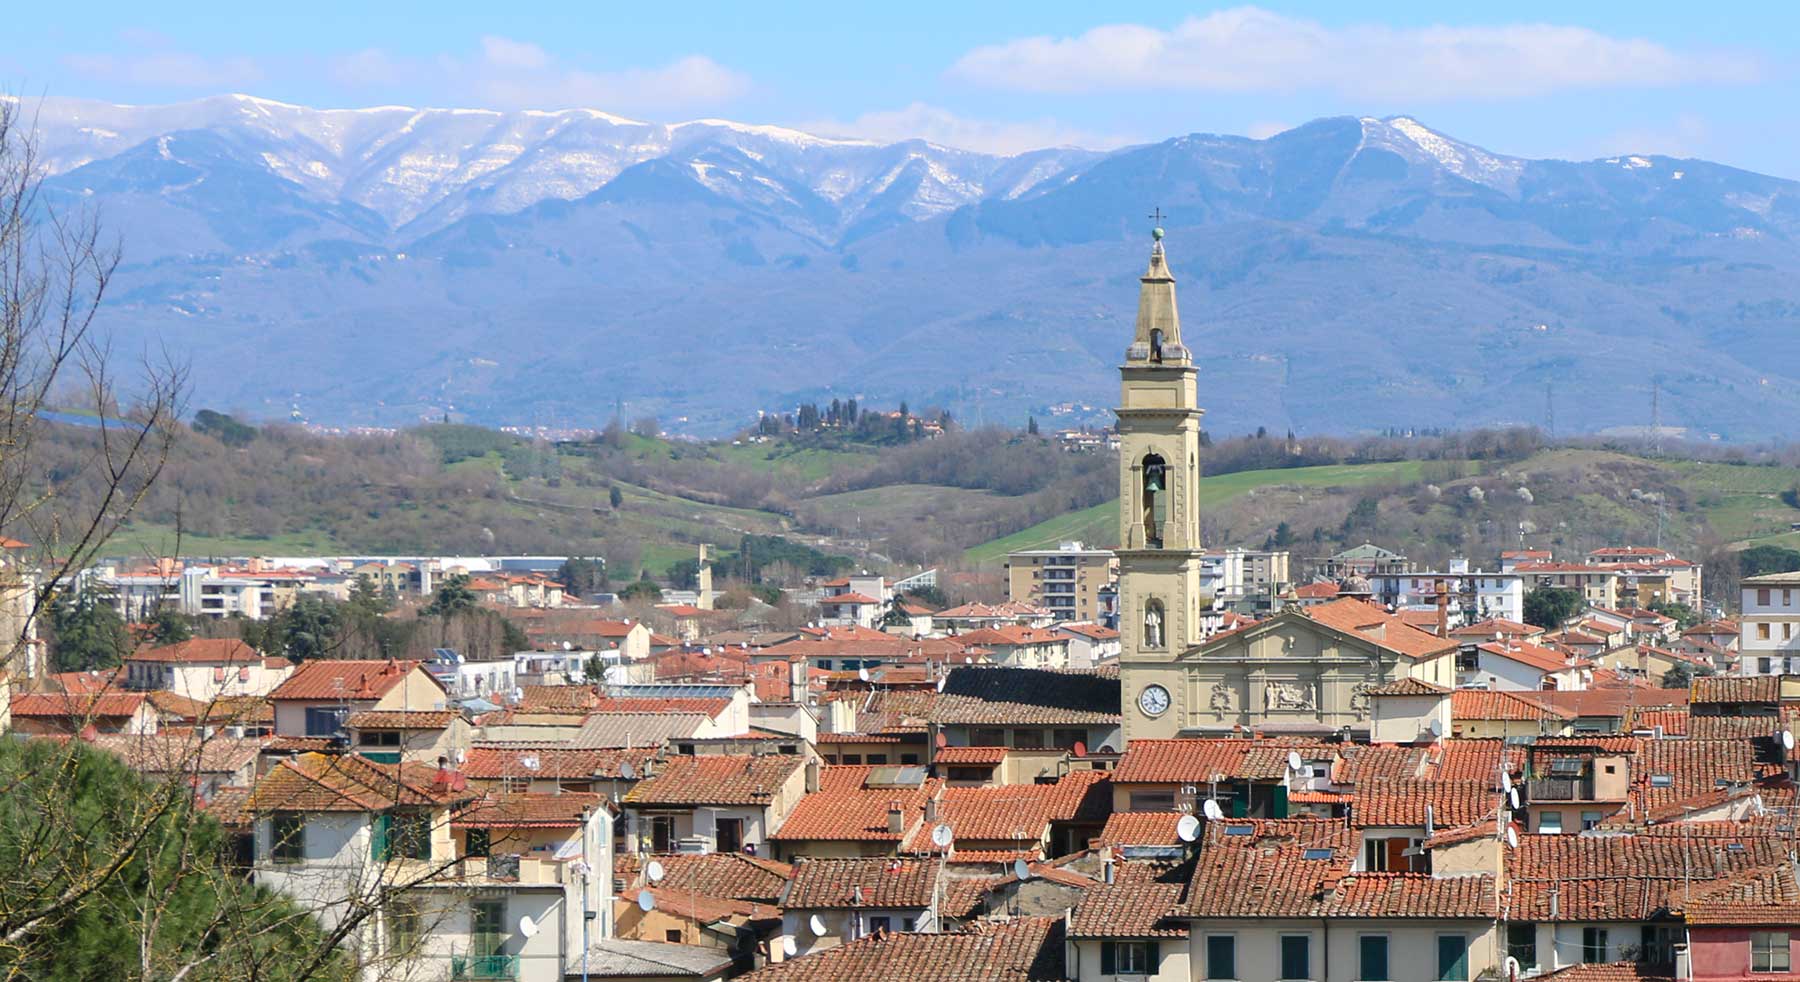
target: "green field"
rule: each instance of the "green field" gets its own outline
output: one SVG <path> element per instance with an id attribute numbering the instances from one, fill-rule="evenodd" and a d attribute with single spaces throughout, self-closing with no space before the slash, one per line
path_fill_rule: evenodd
<path id="1" fill-rule="evenodd" d="M 1352 487 L 1371 484 L 1416 482 L 1422 478 L 1424 464 L 1418 460 L 1246 471 L 1201 478 L 1201 508 L 1212 508 L 1258 488 L 1284 486 L 1325 488 Z M 973 547 L 965 552 L 965 560 L 976 564 L 1001 562 L 1010 551 L 1049 548 L 1062 541 L 1078 539 L 1095 546 L 1108 547 L 1116 544 L 1117 534 L 1117 500 L 1060 516 L 1004 537 Z"/>
<path id="2" fill-rule="evenodd" d="M 203 536 L 187 533 L 178 536 L 175 527 L 148 523 L 133 523 L 108 540 L 99 553 L 104 556 L 143 559 L 178 555 L 208 557 L 335 554 L 345 550 L 328 533 L 316 530 L 265 537 L 241 536 Z"/>

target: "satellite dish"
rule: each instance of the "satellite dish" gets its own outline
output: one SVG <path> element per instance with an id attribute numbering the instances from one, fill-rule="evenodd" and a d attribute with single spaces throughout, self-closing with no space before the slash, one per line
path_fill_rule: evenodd
<path id="1" fill-rule="evenodd" d="M 541 768 L 541 760 L 536 755 L 529 755 L 520 758 L 519 764 L 527 770 L 535 772 Z"/>
<path id="2" fill-rule="evenodd" d="M 821 917 L 815 914 L 810 917 L 808 926 L 810 930 L 815 937 L 823 937 L 826 932 L 826 926 Z"/>
<path id="3" fill-rule="evenodd" d="M 1014 860 L 1013 867 L 1013 873 L 1016 879 L 1023 881 L 1031 879 L 1033 875 L 1028 863 L 1022 858 Z"/>
<path id="4" fill-rule="evenodd" d="M 659 883 L 665 878 L 665 870 L 662 864 L 656 860 L 652 860 L 647 864 L 645 872 L 652 883 Z"/>
<path id="5" fill-rule="evenodd" d="M 1514 810 L 1518 810 L 1521 806 L 1521 801 L 1517 789 L 1512 789 L 1507 792 L 1510 806 Z"/>
<path id="6" fill-rule="evenodd" d="M 1506 978 L 1515 979 L 1519 978 L 1522 972 L 1522 967 L 1516 957 L 1508 956 L 1505 961 Z"/>
<path id="7" fill-rule="evenodd" d="M 518 687 L 514 687 L 510 694 L 512 701 L 517 702 L 523 701 L 525 694 L 522 688 Z"/>
<path id="8" fill-rule="evenodd" d="M 712 654 L 712 648 L 709 646 L 702 648 L 702 655 L 709 658 Z"/>
<path id="9" fill-rule="evenodd" d="M 1078 758 L 1085 757 L 1087 753 L 1087 748 L 1085 742 L 1077 740 L 1074 744 L 1072 748 L 1073 755 Z"/>
<path id="10" fill-rule="evenodd" d="M 1203 813 L 1209 820 L 1216 821 L 1222 820 L 1224 816 L 1222 810 L 1217 801 L 1208 798 L 1204 803 L 1203 808 Z"/>
<path id="11" fill-rule="evenodd" d="M 540 929 L 538 923 L 528 915 L 524 915 L 519 919 L 518 926 L 518 931 L 524 938 L 529 939 L 535 936 Z"/>
<path id="12" fill-rule="evenodd" d="M 1781 739 L 1784 750 L 1791 751 L 1795 749 L 1795 739 L 1792 731 L 1784 730 L 1781 734 Z"/>
<path id="13" fill-rule="evenodd" d="M 953 833 L 949 825 L 940 823 L 934 827 L 931 833 L 931 841 L 940 848 L 948 848 L 953 840 Z"/>
<path id="14" fill-rule="evenodd" d="M 935 743 L 938 748 L 942 748 L 947 747 L 948 743 L 946 734 L 941 731 L 936 736 Z"/>
<path id="15" fill-rule="evenodd" d="M 1434 738 L 1443 736 L 1443 725 L 1440 719 L 1434 718 L 1430 720 L 1427 728 Z"/>
<path id="16" fill-rule="evenodd" d="M 1177 834 L 1182 842 L 1194 842 L 1197 838 L 1200 824 L 1198 819 L 1190 814 L 1183 814 L 1177 822 Z M 1216 810 L 1216 804 L 1208 800 L 1208 804 L 1215 806 L 1208 812 Z"/>
<path id="17" fill-rule="evenodd" d="M 458 765 L 465 763 L 467 758 L 467 753 L 465 749 L 459 748 L 454 753 L 454 760 Z"/>
<path id="18" fill-rule="evenodd" d="M 938 679 L 936 685 L 936 690 L 941 694 L 944 690 L 948 681 L 947 676 L 943 676 Z"/>
<path id="19" fill-rule="evenodd" d="M 628 761 L 620 763 L 619 772 L 621 779 L 626 780 L 635 780 L 637 775 L 632 765 Z"/>
<path id="20" fill-rule="evenodd" d="M 655 899 L 649 890 L 641 890 L 638 895 L 637 903 L 640 910 L 647 913 L 655 910 Z"/>
<path id="21" fill-rule="evenodd" d="M 1296 773 L 1301 772 L 1303 765 L 1303 761 L 1297 751 L 1290 751 L 1287 755 L 1287 765 L 1289 770 Z"/>
<path id="22" fill-rule="evenodd" d="M 784 955 L 789 958 L 794 957 L 798 954 L 798 947 L 795 939 L 791 936 L 783 936 L 781 944 Z"/>
<path id="23" fill-rule="evenodd" d="M 1512 785 L 1510 775 L 1503 770 L 1500 774 L 1502 789 L 1509 792 L 1512 790 Z"/>
<path id="24" fill-rule="evenodd" d="M 860 681 L 868 682 L 870 677 L 867 668 L 863 666 L 859 666 L 858 671 L 858 677 Z"/>
<path id="25" fill-rule="evenodd" d="M 972 656 L 965 656 L 965 664 L 973 664 L 973 660 Z"/>
<path id="26" fill-rule="evenodd" d="M 1508 827 L 1506 831 L 1506 840 L 1510 848 L 1517 849 L 1519 842 L 1517 833 L 1515 829 Z"/>
<path id="27" fill-rule="evenodd" d="M 465 663 L 466 659 L 464 655 L 460 653 L 456 653 L 455 658 L 456 663 L 460 665 Z"/>

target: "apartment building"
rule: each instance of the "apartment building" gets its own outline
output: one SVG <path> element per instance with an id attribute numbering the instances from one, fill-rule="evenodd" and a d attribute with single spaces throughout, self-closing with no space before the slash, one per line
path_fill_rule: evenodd
<path id="1" fill-rule="evenodd" d="M 1745 675 L 1780 675 L 1800 672 L 1800 571 L 1747 577 L 1741 580 L 1741 616 L 1739 620 L 1739 673 Z"/>
<path id="2" fill-rule="evenodd" d="M 1112 550 L 1088 549 L 1080 541 L 1066 541 L 1055 549 L 1018 551 L 1009 554 L 1006 566 L 1009 600 L 1047 608 L 1057 621 L 1099 621 L 1107 614 L 1102 597 L 1116 580 L 1118 564 Z"/>

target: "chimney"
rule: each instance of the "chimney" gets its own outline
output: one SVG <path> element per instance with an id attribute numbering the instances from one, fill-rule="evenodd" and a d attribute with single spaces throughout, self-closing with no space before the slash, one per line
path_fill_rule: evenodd
<path id="1" fill-rule="evenodd" d="M 1553 884 L 1549 890 L 1549 916 L 1552 921 L 1559 919 L 1561 911 L 1559 886 Z"/>
<path id="2" fill-rule="evenodd" d="M 900 835 L 904 830 L 904 813 L 898 801 L 892 801 L 887 813 L 887 822 L 888 832 L 893 835 Z"/>
<path id="3" fill-rule="evenodd" d="M 1110 856 L 1108 856 L 1102 860 L 1102 879 L 1104 884 L 1112 886 L 1115 882 L 1115 876 L 1116 864 Z"/>
<path id="4" fill-rule="evenodd" d="M 925 804 L 924 819 L 925 823 L 935 825 L 937 821 L 938 805 L 936 796 L 928 798 Z"/>
<path id="5" fill-rule="evenodd" d="M 1446 581 L 1439 580 L 1435 582 L 1436 599 L 1437 633 L 1440 638 L 1448 638 L 1447 587 Z"/>
<path id="6" fill-rule="evenodd" d="M 817 759 L 811 759 L 806 763 L 805 778 L 805 785 L 806 793 L 816 793 L 819 789 L 819 764 Z"/>

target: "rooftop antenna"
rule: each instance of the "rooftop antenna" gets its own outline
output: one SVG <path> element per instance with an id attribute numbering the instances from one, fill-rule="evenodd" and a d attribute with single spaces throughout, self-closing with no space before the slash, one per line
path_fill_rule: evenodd
<path id="1" fill-rule="evenodd" d="M 1660 457 L 1662 452 L 1661 432 L 1660 395 L 1660 378 L 1654 378 L 1652 383 L 1651 414 L 1651 451 L 1653 456 Z"/>
<path id="2" fill-rule="evenodd" d="M 1545 386 L 1545 427 L 1547 438 L 1553 442 L 1555 438 L 1555 414 L 1553 392 L 1554 394 L 1554 382 L 1546 379 Z"/>

